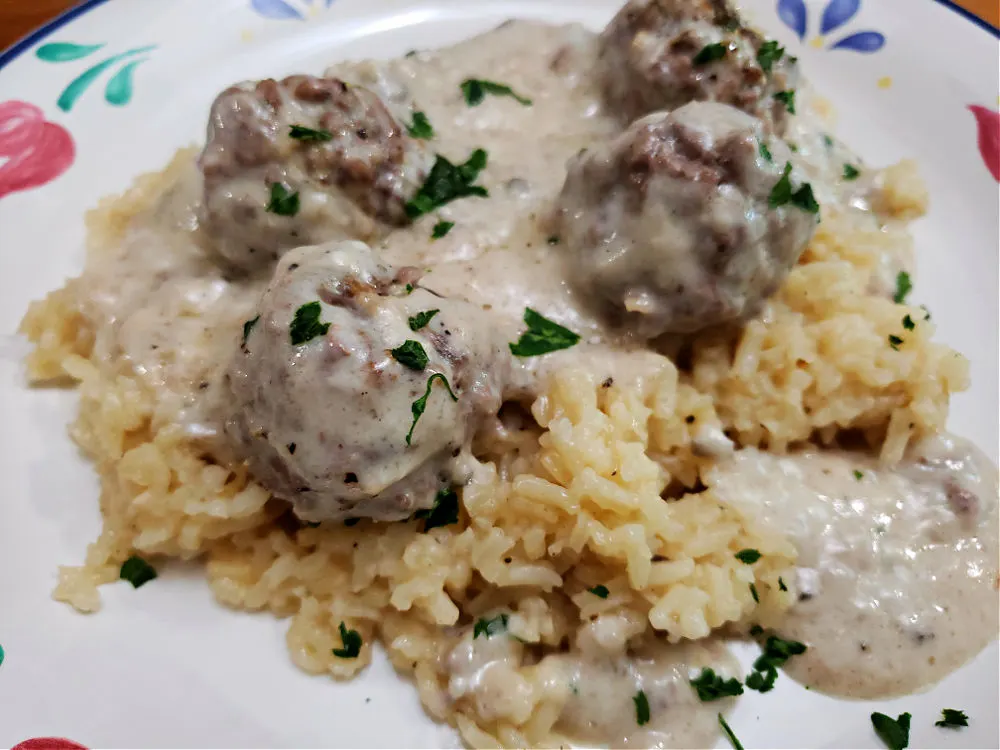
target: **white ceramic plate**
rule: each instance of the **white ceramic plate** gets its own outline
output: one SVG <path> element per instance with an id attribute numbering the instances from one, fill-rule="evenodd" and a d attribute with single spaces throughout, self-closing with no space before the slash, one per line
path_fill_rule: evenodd
<path id="1" fill-rule="evenodd" d="M 285 655 L 284 624 L 270 616 L 230 613 L 215 604 L 197 569 L 176 566 L 139 592 L 123 584 L 104 588 L 104 610 L 87 618 L 48 598 L 58 564 L 79 562 L 99 527 L 97 481 L 64 432 L 75 410 L 76 394 L 25 389 L 19 359 L 26 346 L 12 335 L 27 305 L 82 269 L 83 212 L 101 196 L 124 189 L 136 174 L 162 166 L 176 148 L 201 139 L 208 106 L 216 92 L 234 80 L 319 71 L 336 58 L 394 55 L 458 40 L 515 16 L 582 21 L 598 29 L 617 8 L 618 0 L 91 0 L 0 57 L 0 367 L 0 414 L 3 420 L 0 460 L 0 641 L 7 657 L 0 667 L 0 747 L 32 737 L 65 736 L 94 747 L 458 746 L 457 735 L 425 718 L 413 689 L 381 657 L 353 684 L 301 674 Z M 873 165 L 916 156 L 932 188 L 931 215 L 917 225 L 919 268 L 915 298 L 931 307 L 942 338 L 971 357 L 973 389 L 953 402 L 951 428 L 976 440 L 996 461 L 998 441 L 998 184 L 1000 170 L 996 33 L 935 0 L 745 0 L 750 18 L 802 58 L 805 73 L 834 101 L 841 115 L 839 134 Z M 926 694 L 878 703 L 838 701 L 807 692 L 786 678 L 770 695 L 745 695 L 729 721 L 746 747 L 879 747 L 868 718 L 872 710 L 913 713 L 912 747 L 998 747 L 998 651 L 995 643 L 975 661 Z M 942 707 L 967 710 L 972 726 L 958 734 L 933 727 Z"/>

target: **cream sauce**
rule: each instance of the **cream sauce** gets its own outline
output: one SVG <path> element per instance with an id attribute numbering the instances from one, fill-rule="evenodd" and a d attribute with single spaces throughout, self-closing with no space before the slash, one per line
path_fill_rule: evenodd
<path id="1" fill-rule="evenodd" d="M 787 536 L 799 550 L 797 580 L 788 583 L 799 599 L 778 628 L 782 636 L 808 644 L 807 653 L 792 658 L 785 667 L 791 676 L 816 690 L 858 698 L 879 698 L 909 693 L 930 685 L 969 660 L 998 635 L 998 504 L 997 469 L 974 446 L 957 438 L 940 435 L 920 443 L 901 465 L 892 470 L 859 453 L 827 451 L 780 457 L 746 449 L 710 470 L 705 482 L 724 500 L 773 531 Z"/>

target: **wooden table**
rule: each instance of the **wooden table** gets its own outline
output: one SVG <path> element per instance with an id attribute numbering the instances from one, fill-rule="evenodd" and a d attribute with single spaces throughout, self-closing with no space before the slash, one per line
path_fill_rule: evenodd
<path id="1" fill-rule="evenodd" d="M 0 0 L 0 49 L 4 49 L 23 36 L 74 4 L 76 0 Z M 996 26 L 1000 26 L 1000 2 L 996 0 L 956 0 L 958 4 L 973 12 Z"/>

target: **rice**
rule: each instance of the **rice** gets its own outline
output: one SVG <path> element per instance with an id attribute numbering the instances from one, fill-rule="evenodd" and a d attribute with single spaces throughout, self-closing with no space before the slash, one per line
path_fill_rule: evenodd
<path id="1" fill-rule="evenodd" d="M 763 315 L 743 328 L 708 333 L 695 341 L 690 368 L 681 373 L 668 358 L 653 354 L 641 374 L 609 383 L 582 369 L 558 372 L 530 409 L 534 424 L 509 434 L 485 436 L 476 449 L 482 464 L 461 494 L 460 522 L 423 533 L 419 522 L 290 528 L 278 520 L 285 510 L 239 466 L 225 468 L 205 460 L 179 430 L 156 416 L 156 396 L 132 376 L 106 373 L 95 354 L 96 334 L 80 311 L 76 281 L 29 308 L 21 329 L 36 345 L 27 365 L 33 382 L 67 377 L 79 384 L 80 412 L 70 434 L 94 462 L 102 481 L 103 532 L 88 548 L 83 566 L 62 568 L 54 597 L 88 613 L 100 608 L 98 586 L 117 579 L 120 565 L 130 554 L 202 560 L 215 598 L 229 607 L 290 618 L 286 642 L 292 661 L 307 672 L 349 679 L 369 664 L 373 643 L 382 642 L 398 672 L 411 676 L 429 715 L 454 725 L 469 745 L 484 747 L 548 745 L 564 741 L 553 729 L 560 706 L 536 666 L 523 666 L 503 701 L 487 710 L 471 696 L 449 696 L 445 659 L 456 626 L 500 609 L 510 613 L 510 631 L 525 643 L 558 647 L 595 615 L 618 614 L 636 634 L 655 631 L 673 642 L 703 637 L 722 627 L 775 622 L 791 603 L 778 578 L 792 573 L 797 553 L 787 540 L 766 532 L 699 483 L 708 460 L 698 456 L 701 436 L 726 432 L 740 443 L 782 452 L 810 438 L 829 442 L 840 430 L 858 429 L 889 463 L 899 459 L 910 441 L 944 426 L 950 393 L 968 387 L 967 363 L 959 354 L 931 341 L 933 327 L 921 311 L 869 293 L 882 256 L 909 250 L 905 230 L 864 226 L 851 216 L 824 209 L 822 224 L 800 263 Z M 108 246 L 169 176 L 145 176 L 123 198 L 103 203 L 89 218 L 92 254 Z M 907 219 L 924 209 L 927 195 L 908 165 L 887 171 L 883 193 L 894 214 Z M 358 659 L 337 659 L 341 622 L 362 635 Z M 907 314 L 917 323 L 897 351 L 887 343 Z M 751 547 L 763 553 L 757 565 L 741 565 L 734 553 Z M 610 588 L 605 600 L 586 592 L 598 584 Z"/>

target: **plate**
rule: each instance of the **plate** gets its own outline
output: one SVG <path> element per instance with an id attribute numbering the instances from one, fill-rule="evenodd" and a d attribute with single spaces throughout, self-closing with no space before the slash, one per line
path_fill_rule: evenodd
<path id="1" fill-rule="evenodd" d="M 425 718 L 414 692 L 379 655 L 361 678 L 347 685 L 305 675 L 290 664 L 283 645 L 284 624 L 272 617 L 229 612 L 215 604 L 196 566 L 172 566 L 155 585 L 134 591 L 122 584 L 106 587 L 101 615 L 84 617 L 49 599 L 58 564 L 78 562 L 99 528 L 97 480 L 65 434 L 77 402 L 74 392 L 26 389 L 19 361 L 27 345 L 13 334 L 27 305 L 82 269 L 84 212 L 101 196 L 123 190 L 139 172 L 160 168 L 177 148 L 202 139 L 205 115 L 214 94 L 235 80 L 320 70 L 335 59 L 392 55 L 460 40 L 515 16 L 602 25 L 618 7 L 616 0 L 380 0 L 175 0 L 169 2 L 86 2 L 0 57 L 0 329 L 0 412 L 5 416 L 0 468 L 0 603 L 0 747 L 38 736 L 62 736 L 95 746 L 360 746 L 458 747 L 456 733 Z M 838 134 L 873 165 L 917 157 L 932 193 L 932 213 L 916 225 L 918 269 L 915 297 L 933 311 L 940 338 L 971 357 L 973 388 L 953 400 L 950 428 L 975 440 L 996 462 L 998 449 L 998 196 L 1000 132 L 996 33 L 949 4 L 925 0 L 745 0 L 749 18 L 803 60 L 803 69 L 840 112 Z M 995 642 L 976 660 L 927 693 L 875 704 L 833 700 L 781 680 L 773 694 L 744 696 L 729 721 L 747 747 L 880 747 L 868 718 L 871 711 L 913 714 L 912 747 L 998 747 L 998 650 Z M 932 722 L 943 707 L 966 709 L 973 721 L 961 734 L 935 729 Z M 17 139 L 25 122 L 35 123 L 32 143 Z"/>

